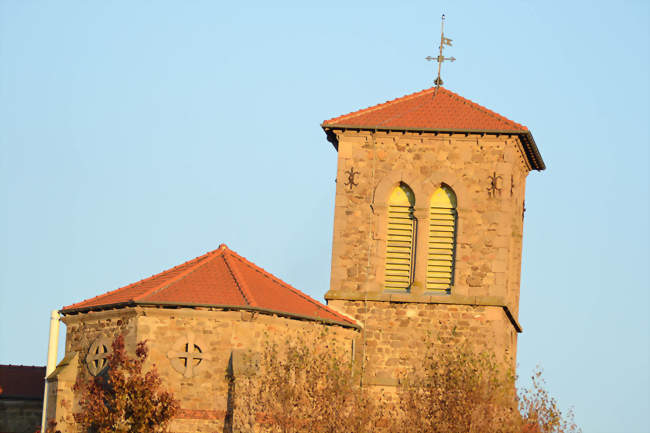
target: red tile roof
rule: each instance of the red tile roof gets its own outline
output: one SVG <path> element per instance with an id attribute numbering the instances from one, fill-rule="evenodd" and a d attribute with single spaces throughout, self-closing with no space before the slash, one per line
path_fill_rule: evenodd
<path id="1" fill-rule="evenodd" d="M 507 133 L 519 135 L 525 147 L 533 169 L 543 170 L 545 166 L 528 128 L 442 87 L 437 90 L 433 87 L 406 96 L 324 121 L 321 126 L 327 131 L 333 128 L 350 129 L 395 130 L 406 130 L 448 132 L 496 133 Z M 337 147 L 336 136 L 328 133 L 328 138 Z"/>
<path id="2" fill-rule="evenodd" d="M 14 365 L 0 365 L 0 398 L 29 399 L 42 400 L 44 393 L 44 380 L 46 371 L 46 367 Z"/>
<path id="3" fill-rule="evenodd" d="M 315 320 L 338 323 L 347 326 L 357 326 L 354 321 L 334 311 L 284 282 L 239 255 L 222 244 L 219 248 L 180 265 L 143 280 L 104 294 L 63 308 L 61 313 L 68 314 L 78 312 L 131 305 L 190 306 L 210 306 L 230 308 L 268 311 L 284 315 Z"/>

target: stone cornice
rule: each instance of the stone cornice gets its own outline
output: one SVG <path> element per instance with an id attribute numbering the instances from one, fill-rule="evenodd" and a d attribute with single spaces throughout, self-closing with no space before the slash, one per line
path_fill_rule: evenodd
<path id="1" fill-rule="evenodd" d="M 524 149 L 524 153 L 532 169 L 540 171 L 545 170 L 546 166 L 544 162 L 534 139 L 530 131 L 490 130 L 458 129 L 419 128 L 371 126 L 353 125 L 355 124 L 343 125 L 328 125 L 322 124 L 321 126 L 325 132 L 329 142 L 338 150 L 338 140 L 337 131 L 351 130 L 377 132 L 377 131 L 394 132 L 408 132 L 423 133 L 444 134 L 463 134 L 467 135 L 472 134 L 502 136 L 518 136 Z"/>
<path id="2" fill-rule="evenodd" d="M 327 325 L 333 325 L 360 330 L 361 327 L 358 324 L 339 321 L 313 316 L 295 314 L 264 308 L 249 306 L 227 305 L 219 305 L 195 303 L 161 302 L 143 302 L 131 301 L 127 303 L 119 303 L 100 307 L 93 307 L 63 310 L 59 311 L 63 314 L 62 321 L 67 324 L 82 320 L 88 320 L 89 317 L 99 320 L 106 318 L 118 317 L 127 313 L 129 316 L 142 315 L 145 307 L 151 309 L 156 308 L 173 310 L 185 308 L 193 309 L 201 311 L 197 309 L 209 309 L 213 311 L 247 311 L 287 318 L 296 320 L 318 322 Z"/>
<path id="3" fill-rule="evenodd" d="M 430 294 L 425 293 L 421 294 L 403 293 L 377 292 L 343 291 L 330 290 L 325 296 L 326 301 L 338 300 L 361 301 L 403 303 L 441 304 L 454 305 L 482 306 L 495 307 L 501 307 L 518 334 L 522 332 L 522 328 L 512 313 L 509 306 L 503 297 L 495 296 L 468 296 L 453 294 L 448 295 Z"/>

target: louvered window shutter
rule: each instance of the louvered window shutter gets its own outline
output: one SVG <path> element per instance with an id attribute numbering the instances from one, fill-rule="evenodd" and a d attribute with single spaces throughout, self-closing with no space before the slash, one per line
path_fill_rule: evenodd
<path id="1" fill-rule="evenodd" d="M 442 186 L 435 191 L 431 199 L 429 222 L 428 255 L 426 285 L 428 291 L 443 293 L 449 293 L 453 284 L 456 246 L 456 229 L 457 223 L 456 200 L 454 192 L 446 186 Z"/>
<path id="2" fill-rule="evenodd" d="M 413 192 L 407 185 L 401 184 L 393 190 L 389 199 L 388 210 L 388 227 L 386 251 L 385 282 L 385 289 L 404 291 L 409 289 L 412 282 L 414 259 L 414 250 L 416 227 L 416 220 L 413 214 L 413 208 L 415 201 Z"/>

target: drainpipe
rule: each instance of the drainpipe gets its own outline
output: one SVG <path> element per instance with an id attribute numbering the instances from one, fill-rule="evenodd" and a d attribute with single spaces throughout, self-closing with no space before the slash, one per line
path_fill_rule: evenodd
<path id="1" fill-rule="evenodd" d="M 41 433 L 44 433 L 46 428 L 46 421 L 48 393 L 48 385 L 47 378 L 54 370 L 56 366 L 58 347 L 59 325 L 59 320 L 60 316 L 57 310 L 52 310 L 50 318 L 50 327 L 48 349 L 44 392 L 42 420 L 41 427 Z"/>

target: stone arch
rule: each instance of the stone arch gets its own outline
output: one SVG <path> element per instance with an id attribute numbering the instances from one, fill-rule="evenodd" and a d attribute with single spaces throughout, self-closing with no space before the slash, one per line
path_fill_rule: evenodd
<path id="1" fill-rule="evenodd" d="M 373 206 L 385 206 L 393 190 L 402 183 L 406 184 L 413 192 L 415 197 L 415 207 L 418 207 L 425 200 L 426 190 L 423 188 L 422 177 L 413 175 L 407 171 L 393 171 L 384 176 L 377 184 L 374 190 L 373 199 Z"/>
<path id="2" fill-rule="evenodd" d="M 454 284 L 454 273 L 456 256 L 457 200 L 454 190 L 443 182 L 434 192 L 430 199 L 430 211 L 428 215 L 429 220 L 427 238 L 427 264 L 425 280 L 426 291 L 441 294 L 449 294 Z"/>
<path id="3" fill-rule="evenodd" d="M 455 193 L 457 202 L 457 208 L 460 214 L 461 209 L 466 209 L 471 207 L 472 198 L 464 183 L 457 173 L 449 170 L 436 170 L 429 175 L 422 183 L 422 187 L 425 192 L 425 200 L 430 200 L 434 192 L 439 188 L 444 185 L 450 188 Z"/>
<path id="4" fill-rule="evenodd" d="M 428 203 L 438 188 L 447 187 L 453 191 L 456 201 L 456 211 L 453 273 L 452 278 L 453 283 L 450 293 L 455 294 L 464 294 L 465 287 L 458 285 L 458 276 L 463 264 L 458 261 L 461 246 L 467 242 L 468 236 L 468 227 L 466 224 L 468 212 L 476 207 L 475 199 L 473 195 L 462 178 L 461 174 L 448 170 L 434 170 L 423 183 L 426 191 L 426 199 Z M 428 211 L 422 224 L 427 226 L 427 240 L 428 238 L 428 228 L 431 226 Z M 421 270 L 422 280 L 426 282 L 427 279 L 426 274 L 427 270 L 425 266 Z M 421 263 L 428 263 L 428 258 L 424 251 L 420 258 Z"/>
<path id="5" fill-rule="evenodd" d="M 373 225 L 375 258 L 374 275 L 375 284 L 373 290 L 383 291 L 385 288 L 385 276 L 386 246 L 388 234 L 388 205 L 390 196 L 394 189 L 403 184 L 409 187 L 413 193 L 415 200 L 414 206 L 416 216 L 420 217 L 427 208 L 426 190 L 423 184 L 423 177 L 404 170 L 396 170 L 389 173 L 382 177 L 374 189 L 372 205 L 374 216 L 374 221 Z"/>
<path id="6" fill-rule="evenodd" d="M 394 188 L 388 200 L 387 225 L 387 235 L 385 245 L 384 290 L 409 291 L 413 282 L 414 273 L 417 221 L 414 215 L 415 196 L 411 188 L 403 181 L 398 186 Z"/>

